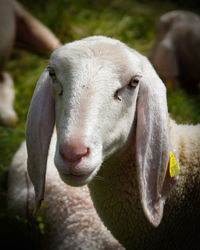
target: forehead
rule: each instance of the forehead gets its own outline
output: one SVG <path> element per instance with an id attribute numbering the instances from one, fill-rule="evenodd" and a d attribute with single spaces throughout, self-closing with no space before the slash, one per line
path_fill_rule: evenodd
<path id="1" fill-rule="evenodd" d="M 85 39 L 71 43 L 65 45 L 56 50 L 52 55 L 50 60 L 50 64 L 58 71 L 64 73 L 76 74 L 81 72 L 87 75 L 93 74 L 97 74 L 98 72 L 102 71 L 120 76 L 123 78 L 129 77 L 129 75 L 133 75 L 139 73 L 141 64 L 141 60 L 140 55 L 136 51 L 132 50 L 124 44 L 116 40 L 107 38 L 97 38 L 95 39 Z"/>

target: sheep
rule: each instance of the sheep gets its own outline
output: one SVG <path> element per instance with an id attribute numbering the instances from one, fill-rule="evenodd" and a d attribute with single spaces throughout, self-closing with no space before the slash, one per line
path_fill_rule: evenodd
<path id="1" fill-rule="evenodd" d="M 42 238 L 42 249 L 55 250 L 95 250 L 93 249 L 102 250 L 124 250 L 124 249 L 104 226 L 97 214 L 93 206 L 88 190 L 87 186 L 79 188 L 74 188 L 65 184 L 60 178 L 53 163 L 53 158 L 55 151 L 55 143 L 56 138 L 53 139 L 50 148 L 48 163 L 48 167 L 46 180 L 45 205 L 42 209 L 42 214 L 44 222 L 49 226 Z M 23 142 L 14 157 L 9 168 L 9 173 L 8 206 L 8 210 L 11 215 L 19 215 L 30 220 L 31 207 L 34 205 L 34 189 L 27 174 L 27 151 L 25 142 Z"/>
<path id="2" fill-rule="evenodd" d="M 16 112 L 14 110 L 13 105 L 15 94 L 14 90 L 14 86 L 13 81 L 10 75 L 10 74 L 5 71 L 1 72 L 0 73 L 0 122 L 2 125 L 6 125 L 13 126 L 17 123 L 18 119 Z"/>
<path id="3" fill-rule="evenodd" d="M 95 208 L 102 221 L 120 243 L 127 249 L 175 249 L 181 249 L 198 241 L 199 215 L 200 202 L 199 197 L 200 167 L 200 125 L 178 125 L 169 117 L 168 112 L 165 86 L 146 57 L 117 40 L 102 36 L 92 36 L 60 47 L 52 53 L 49 64 L 42 74 L 35 89 L 29 109 L 27 120 L 26 135 L 28 173 L 33 184 L 35 193 L 35 215 L 38 210 L 44 197 L 46 168 L 46 163 L 52 155 L 48 151 L 50 142 L 55 146 L 54 163 L 61 179 L 65 183 L 74 187 L 72 194 L 78 188 L 83 188 L 87 184 Z M 175 174 L 171 173 L 174 167 Z M 56 129 L 53 133 L 55 123 Z"/>
<path id="4" fill-rule="evenodd" d="M 156 39 L 154 44 L 149 54 L 149 58 L 158 73 L 164 82 L 173 84 L 174 89 L 183 88 L 190 92 L 198 91 L 200 87 L 200 78 L 199 74 L 200 68 L 199 64 L 197 63 L 200 59 L 199 47 L 200 45 L 200 18 L 197 14 L 187 11 L 182 11 L 178 10 L 169 12 L 161 16 L 156 26 Z"/>
<path id="5" fill-rule="evenodd" d="M 37 20 L 27 11 L 23 7 L 21 4 L 14 0 L 0 0 L 0 36 L 1 40 L 0 49 L 0 84 L 2 84 L 1 89 L 7 89 L 6 92 L 1 90 L 0 94 L 2 98 L 6 100 L 7 105 L 1 104 L 5 107 L 4 111 L 0 110 L 0 120 L 2 124 L 6 125 L 11 126 L 15 125 L 18 119 L 13 107 L 13 103 L 14 99 L 9 97 L 14 95 L 14 90 L 10 83 L 12 81 L 11 76 L 8 76 L 8 73 L 4 70 L 5 66 L 11 55 L 14 45 L 18 47 L 23 48 L 40 53 L 41 54 L 46 54 L 51 52 L 61 45 L 59 41 L 53 34 L 53 33 L 44 26 Z"/>

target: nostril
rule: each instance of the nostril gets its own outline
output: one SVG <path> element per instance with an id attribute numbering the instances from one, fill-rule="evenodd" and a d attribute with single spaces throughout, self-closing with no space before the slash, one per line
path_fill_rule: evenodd
<path id="1" fill-rule="evenodd" d="M 78 145 L 74 146 L 75 145 L 64 144 L 59 147 L 59 151 L 62 158 L 70 162 L 75 162 L 82 159 L 83 157 L 87 157 L 88 156 L 90 152 L 90 148 L 82 145 Z"/>

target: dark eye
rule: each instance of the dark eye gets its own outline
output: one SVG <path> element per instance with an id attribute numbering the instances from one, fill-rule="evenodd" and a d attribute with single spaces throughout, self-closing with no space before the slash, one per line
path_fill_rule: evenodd
<path id="1" fill-rule="evenodd" d="M 128 88 L 131 89 L 135 89 L 139 83 L 139 78 L 135 77 L 131 79 L 128 85 Z"/>
<path id="2" fill-rule="evenodd" d="M 61 83 L 57 80 L 55 72 L 53 68 L 49 66 L 48 65 L 47 69 L 49 73 L 49 75 L 53 81 L 52 82 L 53 89 L 57 92 L 60 97 L 63 93 L 63 88 Z"/>
<path id="3" fill-rule="evenodd" d="M 56 78 L 55 72 L 49 72 L 50 77 L 54 78 L 55 76 Z"/>
<path id="4" fill-rule="evenodd" d="M 54 69 L 50 67 L 46 68 L 48 69 L 49 75 L 53 80 L 56 80 L 56 75 Z"/>

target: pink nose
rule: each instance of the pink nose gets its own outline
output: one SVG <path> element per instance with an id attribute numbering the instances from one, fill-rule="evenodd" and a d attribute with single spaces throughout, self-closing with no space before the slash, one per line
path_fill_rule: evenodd
<path id="1" fill-rule="evenodd" d="M 82 144 L 83 143 L 77 142 L 73 142 L 69 143 L 66 143 L 61 145 L 59 148 L 60 155 L 61 155 L 63 159 L 73 163 L 77 161 L 82 159 L 83 157 L 87 157 L 89 155 L 90 151 L 90 149 Z"/>

